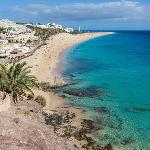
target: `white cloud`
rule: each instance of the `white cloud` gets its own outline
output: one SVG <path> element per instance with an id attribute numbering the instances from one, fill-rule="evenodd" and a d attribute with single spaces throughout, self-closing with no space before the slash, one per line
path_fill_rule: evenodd
<path id="1" fill-rule="evenodd" d="M 104 20 L 102 19 L 109 20 L 134 20 L 132 19 L 139 20 L 149 20 L 150 18 L 150 7 L 149 5 L 145 5 L 139 2 L 132 1 L 128 1 L 123 0 L 123 1 L 108 2 L 96 3 L 79 3 L 60 5 L 52 7 L 44 4 L 32 4 L 25 6 L 17 6 L 13 8 L 13 12 L 14 12 L 20 15 L 34 17 L 43 17 L 63 19 L 72 20 Z"/>

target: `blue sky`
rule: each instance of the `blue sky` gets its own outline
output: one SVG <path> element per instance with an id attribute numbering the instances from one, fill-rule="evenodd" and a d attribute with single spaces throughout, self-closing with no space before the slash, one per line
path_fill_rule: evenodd
<path id="1" fill-rule="evenodd" d="M 124 30 L 122 29 L 146 30 L 146 29 L 150 30 L 150 0 L 111 0 L 6 0 L 2 0 L 0 7 L 0 18 L 6 18 L 22 22 L 42 22 L 40 23 L 54 22 L 62 24 L 66 26 L 78 28 L 80 25 L 81 29 L 90 29 L 113 30 L 119 30 L 117 29 Z"/>

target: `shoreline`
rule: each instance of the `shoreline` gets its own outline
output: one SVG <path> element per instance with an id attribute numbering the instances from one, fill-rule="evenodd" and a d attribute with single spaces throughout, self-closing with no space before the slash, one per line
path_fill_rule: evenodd
<path id="1" fill-rule="evenodd" d="M 63 84 L 67 84 L 66 81 L 65 82 L 59 68 L 61 67 L 61 64 L 60 59 L 62 62 L 62 59 L 60 57 L 66 53 L 66 51 L 69 51 L 69 49 L 75 46 L 84 42 L 92 39 L 97 37 L 104 36 L 111 34 L 115 34 L 112 32 L 98 32 L 94 33 L 82 33 L 81 36 L 82 34 L 86 36 L 85 37 L 80 39 L 77 40 L 79 41 L 74 41 L 69 44 L 70 45 L 66 44 L 67 45 L 63 48 L 61 49 L 63 50 L 60 50 L 58 55 L 55 57 L 55 61 L 56 60 L 54 64 L 51 68 L 50 75 L 52 77 L 56 77 L 56 81 L 55 78 L 53 80 L 51 84 L 59 86 L 59 85 L 61 86 L 62 85 L 63 87 Z M 80 37 L 80 34 L 76 34 L 79 35 Z M 85 35 L 87 34 L 88 36 Z M 72 35 L 75 36 L 77 35 Z"/>
<path id="2" fill-rule="evenodd" d="M 67 33 L 63 33 L 56 35 L 52 37 L 48 40 L 46 42 L 47 44 L 41 47 L 31 56 L 20 61 L 26 61 L 27 63 L 31 68 L 31 73 L 36 76 L 40 84 L 41 83 L 48 83 L 49 85 L 56 86 L 62 86 L 66 84 L 68 84 L 64 81 L 63 77 L 60 72 L 59 67 L 61 67 L 61 65 L 60 58 L 63 53 L 73 46 L 83 42 L 97 37 L 106 35 L 113 34 L 112 32 L 100 32 L 96 33 L 85 33 L 81 34 L 73 35 Z M 87 112 L 85 112 L 82 109 L 73 107 L 67 104 L 65 104 L 65 102 L 64 98 L 52 92 L 45 92 L 42 90 L 36 89 L 34 90 L 35 96 L 40 95 L 46 98 L 46 107 L 43 108 L 44 112 L 48 115 L 49 114 L 52 118 L 56 116 L 58 116 L 53 120 L 57 122 L 57 118 L 64 116 L 67 114 L 69 114 L 65 117 L 71 117 L 73 114 L 74 116 L 75 117 L 71 118 L 71 122 L 65 123 L 65 127 L 61 126 L 59 127 L 57 135 L 61 136 L 62 132 L 65 132 L 60 130 L 66 130 L 66 126 L 68 131 L 69 129 L 70 131 L 70 127 L 76 127 L 76 129 L 86 130 L 82 128 L 82 123 L 93 126 L 93 122 L 89 119 Z M 71 138 L 70 143 L 77 146 L 78 148 L 82 149 L 82 146 L 92 142 L 92 141 L 91 137 L 84 135 L 87 133 L 83 132 L 85 133 L 80 133 L 80 134 L 86 138 L 82 141 L 78 140 L 73 137 L 69 137 Z M 52 125 L 54 128 L 55 130 L 55 126 Z M 79 135 L 78 131 L 76 131 Z"/>
<path id="3" fill-rule="evenodd" d="M 43 46 L 38 49 L 37 50 L 32 56 L 29 56 L 29 57 L 22 60 L 20 61 L 26 61 L 28 65 L 30 65 L 32 69 L 32 74 L 36 76 L 40 83 L 41 82 L 48 82 L 52 85 L 55 85 L 62 84 L 60 79 L 60 75 L 58 75 L 56 71 L 57 65 L 59 62 L 59 57 L 61 53 L 62 53 L 73 46 L 85 41 L 101 36 L 112 34 L 112 32 L 98 32 L 96 33 L 88 33 L 78 34 L 74 35 L 66 33 L 61 33 L 51 37 L 46 41 L 46 45 Z"/>
<path id="4" fill-rule="evenodd" d="M 36 50 L 34 54 L 33 55 L 21 60 L 21 62 L 26 61 L 27 65 L 31 67 L 31 74 L 37 77 L 39 83 L 48 83 L 52 86 L 62 86 L 67 83 L 63 80 L 63 76 L 60 73 L 58 68 L 56 67 L 61 66 L 59 60 L 61 54 L 73 46 L 83 42 L 97 37 L 106 35 L 113 34 L 113 32 L 97 32 L 95 33 L 90 33 L 76 34 L 74 35 L 66 33 L 61 33 L 51 37 L 46 41 L 46 45 L 43 46 Z M 41 90 L 34 89 L 35 96 L 40 95 L 44 96 L 45 97 L 47 101 L 47 105 L 45 109 L 46 110 L 54 110 L 64 105 L 64 102 L 61 97 L 58 96 L 51 92 L 44 92 Z"/>

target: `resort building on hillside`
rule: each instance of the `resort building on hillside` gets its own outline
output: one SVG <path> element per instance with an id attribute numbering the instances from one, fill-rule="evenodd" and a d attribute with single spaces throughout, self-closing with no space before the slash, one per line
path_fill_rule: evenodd
<path id="1" fill-rule="evenodd" d="M 64 29 L 62 25 L 57 24 L 53 23 L 50 23 L 46 24 L 37 24 L 32 26 L 38 27 L 44 29 Z"/>
<path id="2" fill-rule="evenodd" d="M 66 28 L 61 25 L 54 23 L 50 23 L 46 24 L 34 24 L 36 25 L 30 24 L 26 24 L 26 26 L 29 25 L 36 27 L 38 27 L 44 29 L 58 29 L 63 30 L 69 33 L 69 32 L 73 32 L 74 30 L 75 29 L 71 28 L 66 27 Z"/>
<path id="3" fill-rule="evenodd" d="M 19 56 L 29 53 L 31 51 L 30 47 L 19 44 L 9 43 L 8 44 L 4 44 L 0 46 L 0 58 L 6 58 L 4 57 L 10 58 L 12 54 L 14 56 L 18 56 L 19 54 Z"/>
<path id="4" fill-rule="evenodd" d="M 6 39 L 10 42 L 12 42 L 25 43 L 29 40 L 34 41 L 34 40 L 38 40 L 38 37 L 36 36 L 34 36 L 34 32 L 29 33 L 31 32 L 27 32 L 25 33 L 8 33 L 6 37 Z"/>
<path id="5" fill-rule="evenodd" d="M 8 40 L 0 38 L 0 45 L 5 44 L 9 43 L 8 42 Z"/>
<path id="6" fill-rule="evenodd" d="M 75 30 L 72 28 L 65 28 L 65 31 L 69 33 L 69 32 L 73 32 Z"/>
<path id="7" fill-rule="evenodd" d="M 35 32 L 28 28 L 24 25 L 16 24 L 16 22 L 10 21 L 6 19 L 2 19 L 1 21 L 0 19 L 0 27 L 5 29 L 5 33 L 0 33 L 1 34 L 11 43 L 12 42 L 25 43 L 29 40 L 34 41 L 34 40 L 38 40 L 38 37 L 34 36 L 34 34 Z"/>

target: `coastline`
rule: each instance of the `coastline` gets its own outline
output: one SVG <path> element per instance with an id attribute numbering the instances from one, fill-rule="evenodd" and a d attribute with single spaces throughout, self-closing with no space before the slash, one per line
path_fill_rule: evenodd
<path id="1" fill-rule="evenodd" d="M 32 74 L 36 76 L 40 83 L 41 82 L 48 82 L 52 85 L 64 84 L 62 80 L 61 82 L 60 75 L 57 74 L 56 69 L 57 65 L 59 62 L 59 58 L 60 54 L 64 52 L 67 49 L 77 44 L 93 38 L 100 36 L 109 35 L 107 34 L 112 34 L 112 32 L 98 32 L 96 33 L 86 33 L 74 35 L 66 33 L 61 33 L 54 36 L 50 37 L 50 39 L 46 41 L 46 45 L 43 46 L 36 51 L 33 55 L 34 56 L 30 56 L 27 58 L 23 59 L 23 61 L 25 61 L 31 66 L 32 70 Z"/>
<path id="2" fill-rule="evenodd" d="M 113 34 L 113 32 L 97 32 L 95 33 L 86 33 L 74 35 L 71 36 L 73 37 L 66 37 L 65 36 L 63 37 L 67 39 L 66 40 L 70 40 L 68 42 L 66 41 L 66 42 L 63 47 L 59 50 L 58 54 L 54 56 L 55 61 L 52 61 L 51 65 L 52 64 L 53 64 L 50 69 L 50 74 L 51 78 L 50 83 L 55 86 L 56 84 L 56 86 L 60 86 L 66 84 L 68 84 L 64 81 L 63 77 L 59 71 L 59 67 L 61 67 L 61 58 L 60 60 L 61 54 L 62 54 L 67 51 L 72 47 L 76 45 L 91 39 L 101 36 L 110 35 L 108 34 Z M 66 34 L 67 36 L 68 36 L 68 34 Z M 70 36 L 70 33 L 69 35 Z"/>
<path id="3" fill-rule="evenodd" d="M 26 61 L 27 63 L 31 68 L 31 73 L 36 76 L 40 84 L 41 83 L 48 83 L 49 85 L 56 86 L 62 86 L 66 84 L 67 84 L 63 79 L 63 77 L 59 71 L 59 67 L 61 67 L 60 57 L 62 53 L 63 53 L 71 47 L 82 42 L 89 40 L 93 38 L 110 34 L 114 34 L 111 32 L 101 32 L 97 33 L 86 33 L 74 35 L 63 33 L 54 36 L 47 40 L 45 45 L 41 47 L 31 56 L 20 61 Z M 42 108 L 46 114 L 46 118 L 47 116 L 49 118 L 48 114 L 51 116 L 50 119 L 54 117 L 54 123 L 55 122 L 57 118 L 64 116 L 71 119 L 71 122 L 64 122 L 65 126 L 61 125 L 58 130 L 59 131 L 54 132 L 58 135 L 61 136 L 64 131 L 66 131 L 66 126 L 68 131 L 72 129 L 69 128 L 76 127 L 74 128 L 84 130 L 86 129 L 82 129 L 82 124 L 85 123 L 85 126 L 91 126 L 96 129 L 90 129 L 93 130 L 97 130 L 96 127 L 93 127 L 93 123 L 89 119 L 89 115 L 85 112 L 79 108 L 75 108 L 67 105 L 65 102 L 64 98 L 61 97 L 57 95 L 52 92 L 45 91 L 38 89 L 34 89 L 35 96 L 40 95 L 42 95 L 46 100 L 46 107 Z M 85 132 L 81 133 L 79 133 L 84 135 L 81 135 L 87 138 L 81 140 L 78 140 L 71 136 L 68 140 L 71 144 L 75 145 L 79 148 L 82 149 L 83 144 L 84 145 L 88 145 L 92 140 L 89 136 L 87 137 Z M 55 125 L 53 125 L 48 120 L 48 124 L 53 126 L 55 131 Z M 78 132 L 81 132 L 79 131 L 76 132 L 79 134 Z"/>
<path id="4" fill-rule="evenodd" d="M 27 66 L 28 64 L 31 68 L 31 73 L 36 76 L 40 84 L 41 83 L 48 83 L 52 86 L 62 86 L 65 84 L 66 84 L 62 76 L 57 68 L 60 62 L 59 61 L 60 55 L 65 51 L 71 47 L 75 45 L 93 38 L 106 35 L 113 34 L 113 32 L 97 32 L 95 33 L 90 33 L 76 34 L 74 35 L 66 33 L 61 33 L 51 37 L 46 41 L 46 45 L 43 46 L 38 49 L 37 50 L 33 55 L 21 60 L 22 62 L 25 61 L 27 62 Z M 51 92 L 45 92 L 35 89 L 37 90 L 34 90 L 35 95 L 41 95 L 45 97 L 47 101 L 47 104 L 45 110 L 54 110 L 58 108 L 56 107 L 60 107 L 63 106 L 64 102 L 63 101 L 59 96 L 55 95 Z"/>

